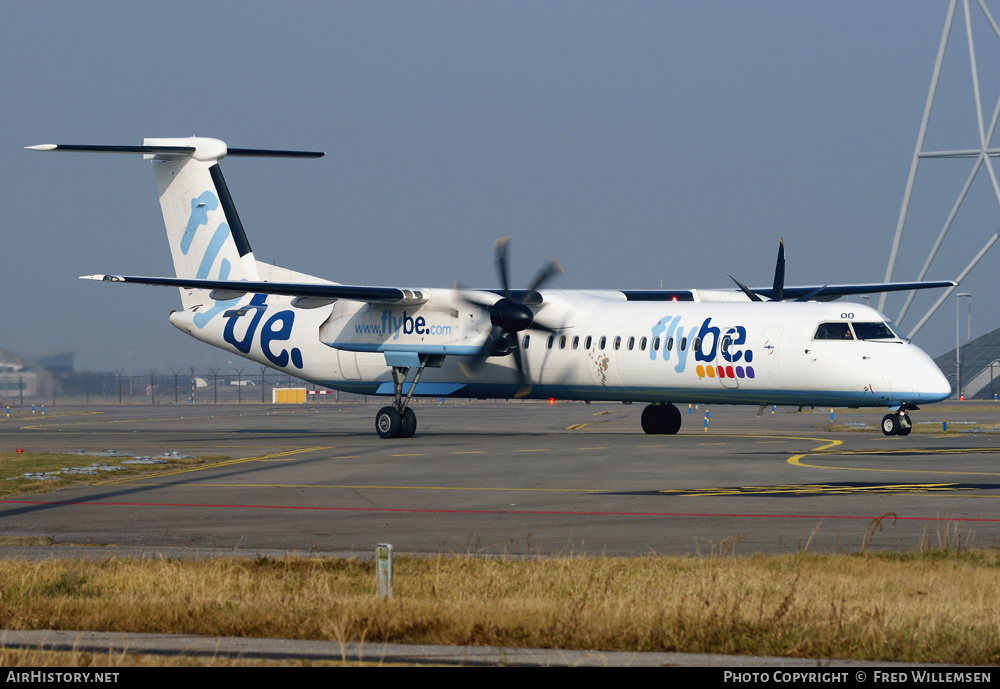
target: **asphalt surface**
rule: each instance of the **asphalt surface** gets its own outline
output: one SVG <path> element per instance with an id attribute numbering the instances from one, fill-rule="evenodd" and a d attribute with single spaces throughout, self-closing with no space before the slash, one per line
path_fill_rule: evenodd
<path id="1" fill-rule="evenodd" d="M 103 556 L 109 552 L 176 556 L 288 554 L 370 557 L 377 543 L 392 543 L 395 554 L 480 553 L 516 556 L 770 553 L 913 549 L 922 546 L 996 546 L 1000 541 L 1000 405 L 967 403 L 935 406 L 912 414 L 917 430 L 907 437 L 885 437 L 877 429 L 881 410 L 837 410 L 835 424 L 857 424 L 853 432 L 829 430 L 830 410 L 769 409 L 761 416 L 748 407 L 681 408 L 685 424 L 677 436 L 645 436 L 638 427 L 642 406 L 521 402 L 440 404 L 435 400 L 417 403 L 418 430 L 414 439 L 382 440 L 374 434 L 375 405 L 340 404 L 50 407 L 44 416 L 19 409 L 0 421 L 0 450 L 125 453 L 156 456 L 166 452 L 215 458 L 195 468 L 168 470 L 151 477 L 96 477 L 95 484 L 0 500 L 0 554 L 27 556 Z"/>

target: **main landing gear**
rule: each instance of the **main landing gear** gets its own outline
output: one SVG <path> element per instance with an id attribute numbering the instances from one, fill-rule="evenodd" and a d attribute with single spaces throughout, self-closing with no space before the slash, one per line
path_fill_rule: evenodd
<path id="1" fill-rule="evenodd" d="M 881 428 L 884 435 L 889 436 L 897 435 L 902 436 L 908 435 L 912 429 L 912 424 L 906 407 L 901 407 L 898 411 L 884 415 L 881 424 Z"/>
<path id="2" fill-rule="evenodd" d="M 392 372 L 394 395 L 394 401 L 392 405 L 381 408 L 376 415 L 375 426 L 378 435 L 383 438 L 411 438 L 415 433 L 417 425 L 415 414 L 408 405 L 418 382 L 426 366 L 436 367 L 441 365 L 442 357 L 426 357 L 421 356 L 419 365 L 405 398 L 402 395 L 402 390 L 409 368 L 402 366 L 392 366 Z"/>
<path id="3" fill-rule="evenodd" d="M 643 431 L 647 434 L 675 434 L 679 431 L 682 422 L 681 413 L 674 404 L 650 404 L 642 411 L 641 423 Z"/>

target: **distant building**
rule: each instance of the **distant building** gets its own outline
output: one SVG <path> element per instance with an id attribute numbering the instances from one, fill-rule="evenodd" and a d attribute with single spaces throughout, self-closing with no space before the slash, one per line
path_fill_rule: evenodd
<path id="1" fill-rule="evenodd" d="M 52 373 L 46 369 L 11 353 L 0 350 L 0 398 L 7 400 L 16 400 L 22 397 L 34 397 L 50 389 L 53 379 Z"/>
<path id="2" fill-rule="evenodd" d="M 961 392 L 958 388 L 958 379 L 956 367 L 956 353 L 954 349 L 935 358 L 936 363 L 952 385 L 953 394 L 956 398 L 962 391 L 966 400 L 977 399 L 994 400 L 1000 393 L 1000 328 L 993 331 L 960 346 L 961 366 Z"/>

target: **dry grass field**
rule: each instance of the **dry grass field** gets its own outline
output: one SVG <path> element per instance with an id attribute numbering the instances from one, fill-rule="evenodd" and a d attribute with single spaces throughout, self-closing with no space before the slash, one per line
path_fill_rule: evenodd
<path id="1" fill-rule="evenodd" d="M 1000 605 L 995 594 L 1000 577 L 1000 554 L 952 549 L 896 554 L 815 555 L 806 553 L 784 556 L 512 559 L 460 557 L 400 558 L 395 562 L 393 598 L 376 597 L 373 563 L 338 559 L 268 559 L 48 561 L 0 561 L 0 628 L 152 632 L 392 643 L 418 643 L 638 651 L 671 651 L 989 665 L 1000 662 Z M 62 656 L 57 664 L 117 664 L 114 657 Z M 0 662 L 38 664 L 39 658 L 11 650 Z"/>

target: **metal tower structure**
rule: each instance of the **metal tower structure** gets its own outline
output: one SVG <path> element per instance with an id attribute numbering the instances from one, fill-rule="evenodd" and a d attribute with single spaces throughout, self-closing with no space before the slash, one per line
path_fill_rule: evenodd
<path id="1" fill-rule="evenodd" d="M 885 282 L 891 281 L 906 219 L 918 166 L 922 159 L 945 158 L 963 158 L 972 160 L 971 170 L 927 257 L 917 279 L 923 279 L 946 236 L 973 182 L 982 169 L 986 169 L 998 205 L 1000 205 L 1000 182 L 991 159 L 1000 156 L 1000 149 L 990 146 L 1000 115 L 1000 97 L 987 124 L 984 119 L 969 0 L 962 0 L 966 36 L 978 130 L 979 147 L 967 149 L 924 151 L 924 143 L 928 125 L 936 94 L 944 57 L 951 33 L 958 0 L 950 0 L 909 173 L 885 275 Z M 1000 231 L 993 234 L 954 280 L 960 283 L 1000 237 Z M 956 289 L 952 287 L 946 290 L 907 335 L 912 338 Z M 1000 28 L 987 8 L 984 0 L 975 0 L 996 37 L 1000 41 Z M 900 324 L 917 292 L 911 290 L 895 321 Z M 877 308 L 884 313 L 888 293 L 881 293 Z"/>

